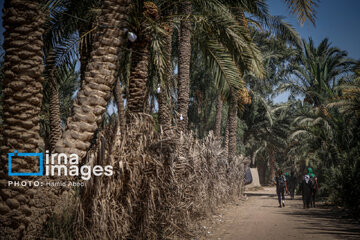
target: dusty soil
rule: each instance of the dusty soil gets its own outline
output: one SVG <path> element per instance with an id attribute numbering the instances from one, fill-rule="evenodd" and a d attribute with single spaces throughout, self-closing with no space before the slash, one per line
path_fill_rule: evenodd
<path id="1" fill-rule="evenodd" d="M 285 208 L 279 208 L 275 192 L 275 188 L 264 188 L 263 190 L 253 191 L 247 191 L 248 200 L 229 205 L 224 208 L 220 209 L 218 214 L 212 216 L 212 222 L 203 223 L 203 227 L 205 234 L 201 239 L 230 240 L 236 240 L 243 239 L 248 240 L 257 239 L 261 240 L 282 239 L 314 239 L 318 240 L 339 239 L 360 239 L 360 224 L 357 222 L 348 218 L 342 210 L 332 207 L 327 207 L 322 204 L 318 204 L 317 208 L 307 209 L 303 209 L 301 196 L 297 196 L 293 201 L 287 196 Z"/>

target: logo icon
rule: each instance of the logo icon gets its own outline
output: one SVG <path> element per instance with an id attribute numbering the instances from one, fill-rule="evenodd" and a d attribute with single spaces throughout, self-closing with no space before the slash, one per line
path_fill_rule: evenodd
<path id="1" fill-rule="evenodd" d="M 18 153 L 16 149 L 14 152 L 15 153 L 8 153 L 8 175 L 11 176 L 43 176 L 43 153 Z M 17 173 L 12 172 L 12 158 L 16 156 L 21 157 L 39 157 L 40 159 L 40 171 L 38 172 L 15 172 Z"/>

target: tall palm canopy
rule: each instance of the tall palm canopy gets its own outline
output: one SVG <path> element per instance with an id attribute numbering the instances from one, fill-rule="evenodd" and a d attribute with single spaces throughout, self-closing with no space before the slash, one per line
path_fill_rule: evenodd
<path id="1" fill-rule="evenodd" d="M 289 72 L 295 75 L 297 78 L 288 78 L 287 83 L 281 85 L 279 89 L 280 92 L 290 90 L 292 95 L 296 95 L 299 94 L 305 97 L 305 101 L 316 106 L 320 105 L 328 98 L 334 97 L 336 95 L 335 88 L 339 81 L 341 82 L 344 75 L 352 70 L 355 64 L 355 61 L 347 57 L 347 53 L 335 47 L 332 47 L 328 39 L 324 39 L 316 48 L 312 39 L 311 38 L 307 41 L 303 40 L 303 44 L 304 48 L 303 52 L 299 55 L 299 59 L 295 59 L 293 63 L 289 65 Z"/>
<path id="2" fill-rule="evenodd" d="M 359 62 L 348 57 L 347 53 L 326 39 L 316 46 L 311 38 L 303 40 L 293 27 L 280 16 L 271 16 L 268 6 L 272 1 L 258 0 L 186 0 L 182 1 L 160 0 L 155 1 L 133 0 L 51 0 L 45 1 L 11 0 L 4 3 L 4 58 L 0 65 L 0 142 L 1 154 L 0 227 L 1 237 L 9 239 L 193 239 L 198 237 L 199 223 L 221 203 L 230 202 L 244 195 L 244 175 L 249 165 L 258 169 L 262 185 L 271 183 L 277 169 L 293 171 L 300 177 L 308 167 L 312 167 L 321 183 L 318 193 L 325 199 L 350 210 L 356 216 L 360 216 L 360 78 Z M 78 154 L 80 162 L 71 166 L 80 171 L 78 178 L 60 168 L 57 180 L 47 175 L 21 178 L 9 175 L 7 154 L 15 150 L 22 152 L 44 152 L 49 150 L 54 158 L 57 153 Z M 284 6 L 303 24 L 308 21 L 315 25 L 318 0 L 283 0 Z M 62 185 L 26 188 L 8 184 L 9 180 L 35 180 L 46 182 L 64 181 L 85 186 Z M 12 162 L 12 172 L 38 171 L 39 167 L 33 159 L 17 159 Z M 285 91 L 291 93 L 286 103 L 278 103 L 273 97 Z M 99 176 L 99 165 L 105 174 Z"/>

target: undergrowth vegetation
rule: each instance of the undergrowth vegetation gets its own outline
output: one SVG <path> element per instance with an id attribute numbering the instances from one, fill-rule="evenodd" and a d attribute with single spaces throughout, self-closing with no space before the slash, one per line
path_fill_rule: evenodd
<path id="1" fill-rule="evenodd" d="M 75 239 L 101 239 L 104 235 L 108 239 L 185 239 L 195 237 L 199 227 L 197 221 L 209 216 L 220 205 L 239 199 L 243 191 L 244 168 L 251 162 L 246 158 L 238 155 L 230 164 L 226 158 L 219 138 L 214 136 L 212 132 L 202 140 L 196 139 L 191 133 L 185 134 L 169 128 L 166 132 L 155 131 L 153 117 L 144 113 L 131 116 L 131 121 L 125 132 L 120 132 L 116 124 L 111 124 L 98 134 L 97 142 L 89 152 L 86 158 L 87 164 L 111 164 L 114 168 L 115 174 L 108 178 L 93 178 L 89 180 L 76 201 L 75 208 L 70 211 L 66 210 L 63 216 L 49 223 L 48 234 L 54 236 L 61 236 L 60 232 Z"/>

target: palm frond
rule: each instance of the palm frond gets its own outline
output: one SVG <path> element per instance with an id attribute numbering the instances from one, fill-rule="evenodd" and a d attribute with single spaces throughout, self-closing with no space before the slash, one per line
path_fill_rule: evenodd
<path id="1" fill-rule="evenodd" d="M 316 13 L 316 8 L 318 5 L 318 0 L 284 0 L 292 15 L 296 15 L 298 20 L 300 24 L 304 24 L 307 19 L 315 25 Z"/>
<path id="2" fill-rule="evenodd" d="M 198 39 L 198 46 L 202 52 L 205 58 L 205 62 L 212 71 L 214 76 L 216 85 L 223 96 L 227 99 L 229 99 L 232 93 L 237 91 L 245 85 L 242 79 L 242 75 L 232 56 L 222 44 L 214 40 Z"/>

